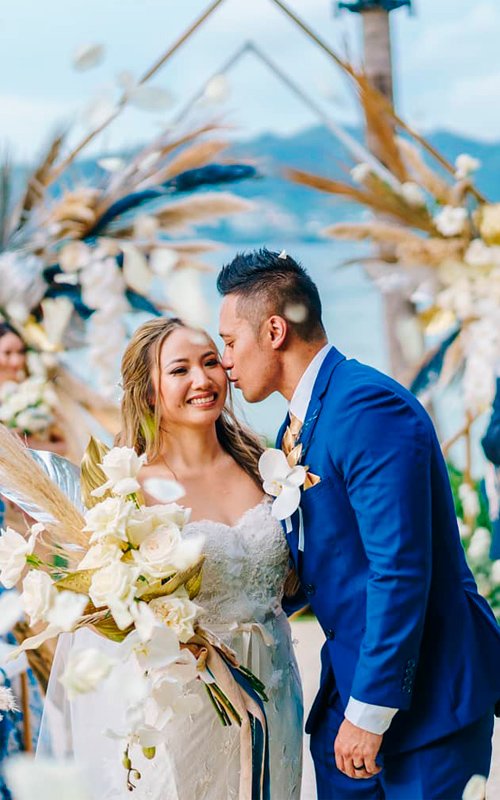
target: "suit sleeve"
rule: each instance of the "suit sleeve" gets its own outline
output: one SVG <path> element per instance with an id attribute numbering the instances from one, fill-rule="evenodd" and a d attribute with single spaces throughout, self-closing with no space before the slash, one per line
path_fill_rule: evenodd
<path id="1" fill-rule="evenodd" d="M 497 379 L 496 392 L 491 418 L 487 429 L 482 441 L 482 446 L 486 456 L 495 466 L 500 466 L 500 379 Z"/>
<path id="2" fill-rule="evenodd" d="M 368 562 L 367 606 L 365 630 L 350 695 L 360 702 L 405 710 L 410 706 L 424 623 L 431 576 L 431 423 L 404 399 L 385 387 L 360 387 L 345 405 L 342 428 L 343 432 L 338 467 L 343 473 L 350 501 L 355 513 L 363 546 Z"/>

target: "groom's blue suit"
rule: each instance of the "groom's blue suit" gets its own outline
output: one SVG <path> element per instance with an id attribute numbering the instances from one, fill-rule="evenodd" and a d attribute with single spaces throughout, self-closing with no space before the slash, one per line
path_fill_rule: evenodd
<path id="1" fill-rule="evenodd" d="M 460 541 L 447 471 L 432 423 L 417 399 L 392 379 L 331 349 L 320 368 L 300 437 L 303 444 L 302 462 L 322 481 L 302 493 L 301 505 L 304 528 L 304 552 L 298 550 L 299 512 L 292 517 L 293 528 L 288 537 L 292 555 L 305 594 L 325 634 L 320 688 L 308 720 L 321 799 L 348 797 L 383 797 L 382 789 L 398 800 L 421 798 L 414 781 L 416 769 L 439 769 L 421 755 L 436 750 L 440 770 L 447 751 L 439 748 L 447 740 L 459 759 L 455 788 L 443 777 L 442 797 L 458 798 L 461 778 L 465 782 L 470 770 L 484 772 L 489 764 L 488 737 L 491 732 L 493 708 L 500 698 L 500 630 L 488 605 L 478 592 Z M 407 763 L 396 794 L 384 785 L 384 778 L 354 781 L 335 771 L 332 742 L 350 696 L 364 703 L 399 709 L 383 739 L 381 762 L 387 765 L 396 753 L 398 764 Z M 460 743 L 461 732 L 474 731 L 474 724 L 480 727 L 473 738 L 481 752 L 474 755 L 471 742 Z M 277 436 L 279 447 L 288 419 Z"/>

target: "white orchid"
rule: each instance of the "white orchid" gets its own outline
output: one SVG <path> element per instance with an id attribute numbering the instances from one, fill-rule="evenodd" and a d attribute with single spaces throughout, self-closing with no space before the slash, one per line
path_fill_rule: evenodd
<path id="1" fill-rule="evenodd" d="M 139 663 L 144 671 L 164 667 L 173 662 L 179 657 L 180 649 L 177 637 L 173 630 L 163 625 L 157 625 L 154 629 L 151 638 L 143 643 L 138 635 L 133 633 L 127 640 Z"/>
<path id="2" fill-rule="evenodd" d="M 93 691 L 110 673 L 117 662 L 116 659 L 110 657 L 99 649 L 94 648 L 75 649 L 70 653 L 67 666 L 60 680 L 65 689 L 70 700 L 80 695 Z"/>
<path id="3" fill-rule="evenodd" d="M 476 774 L 471 777 L 465 788 L 462 796 L 462 800 L 485 800 L 486 794 L 487 778 L 484 776 Z"/>
<path id="4" fill-rule="evenodd" d="M 283 520 L 291 516 L 297 509 L 300 503 L 301 493 L 301 488 L 306 478 L 306 469 L 300 465 L 290 467 L 286 457 L 282 450 L 269 448 L 259 458 L 259 470 L 263 480 L 263 488 L 266 493 L 275 497 L 272 507 L 272 515 L 279 520 Z"/>
<path id="5" fill-rule="evenodd" d="M 106 483 L 92 492 L 93 496 L 99 497 L 109 490 L 115 495 L 126 496 L 135 493 L 140 489 L 140 485 L 137 479 L 137 475 L 144 464 L 147 458 L 145 454 L 138 456 L 133 448 L 125 447 L 114 447 L 105 455 L 100 466 L 108 479 Z"/>
<path id="6" fill-rule="evenodd" d="M 31 529 L 31 536 L 27 539 L 16 531 L 9 527 L 0 534 L 0 582 L 8 589 L 13 588 L 21 577 L 27 562 L 27 558 L 33 553 L 36 539 L 38 535 L 45 527 L 41 524 L 36 524 Z"/>

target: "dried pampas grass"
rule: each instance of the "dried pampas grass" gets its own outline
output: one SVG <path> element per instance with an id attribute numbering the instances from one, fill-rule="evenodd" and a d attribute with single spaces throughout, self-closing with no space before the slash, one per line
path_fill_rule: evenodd
<path id="1" fill-rule="evenodd" d="M 19 438 L 4 426 L 0 424 L 0 480 L 4 488 L 15 493 L 24 500 L 42 510 L 53 518 L 54 523 L 46 526 L 48 534 L 47 544 L 51 546 L 64 547 L 69 544 L 88 547 L 88 535 L 83 529 L 85 522 L 83 516 L 64 494 L 49 478 L 45 472 L 30 456 L 26 447 Z"/>

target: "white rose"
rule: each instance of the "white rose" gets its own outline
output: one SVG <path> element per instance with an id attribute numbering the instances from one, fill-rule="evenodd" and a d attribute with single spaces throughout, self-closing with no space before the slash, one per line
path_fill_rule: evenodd
<path id="1" fill-rule="evenodd" d="M 464 483 L 460 485 L 458 492 L 462 504 L 463 510 L 465 518 L 475 518 L 479 514 L 480 508 L 479 499 L 476 490 L 467 483 Z"/>
<path id="2" fill-rule="evenodd" d="M 478 527 L 474 533 L 471 539 L 467 552 L 468 560 L 476 564 L 488 559 L 489 552 L 491 541 L 491 536 L 489 531 L 486 528 Z"/>
<path id="3" fill-rule="evenodd" d="M 33 625 L 41 621 L 47 621 L 49 611 L 57 596 L 57 591 L 54 586 L 53 581 L 47 573 L 37 570 L 31 570 L 24 579 L 23 584 L 23 591 L 21 598 L 24 609 L 30 619 L 30 623 Z"/>
<path id="4" fill-rule="evenodd" d="M 32 533 L 29 539 L 25 539 L 21 534 L 9 527 L 2 531 L 0 538 L 0 581 L 6 589 L 13 588 L 19 580 L 26 565 L 26 558 L 33 553 L 36 536 L 43 529 L 44 525 L 36 525 L 31 528 Z"/>
<path id="5" fill-rule="evenodd" d="M 120 541 L 128 542 L 127 535 L 127 528 L 128 522 L 133 511 L 136 507 L 134 503 L 121 497 L 111 497 L 102 501 L 87 511 L 85 515 L 86 525 L 84 530 L 91 532 L 90 543 L 94 543 L 106 537 L 110 537 L 109 541 L 116 543 Z"/>
<path id="6" fill-rule="evenodd" d="M 94 546 L 90 547 L 85 555 L 78 565 L 78 570 L 97 569 L 106 566 L 115 561 L 119 560 L 124 553 L 117 544 L 110 540 L 104 539 L 100 539 Z"/>
<path id="7" fill-rule="evenodd" d="M 168 596 L 153 599 L 149 604 L 150 608 L 158 619 L 175 633 L 181 642 L 187 642 L 194 634 L 194 625 L 197 615 L 201 609 L 189 599 L 186 590 L 180 589 L 173 594 Z"/>
<path id="8" fill-rule="evenodd" d="M 434 219 L 437 230 L 445 237 L 452 237 L 458 235 L 464 231 L 465 225 L 467 218 L 467 210 L 461 207 L 455 207 L 447 205 L 441 211 Z"/>
<path id="9" fill-rule="evenodd" d="M 456 169 L 455 176 L 458 181 L 466 178 L 472 174 L 480 168 L 481 162 L 477 159 L 467 154 L 460 154 L 455 161 L 455 165 Z"/>
<path id="10" fill-rule="evenodd" d="M 60 680 L 66 690 L 69 700 L 73 699 L 79 695 L 93 691 L 110 673 L 117 661 L 96 648 L 73 650 L 69 657 L 67 666 Z"/>
<path id="11" fill-rule="evenodd" d="M 98 608 L 108 606 L 119 629 L 123 630 L 133 623 L 133 618 L 130 612 L 130 606 L 134 599 L 136 590 L 135 583 L 138 576 L 138 570 L 120 561 L 116 561 L 100 569 L 93 575 L 89 591 L 89 595 L 94 605 Z"/>
<path id="12" fill-rule="evenodd" d="M 178 527 L 172 523 L 167 523 L 158 527 L 148 536 L 141 543 L 138 550 L 133 552 L 134 559 L 139 568 L 147 577 L 158 578 L 165 578 L 174 574 L 178 569 L 176 555 L 182 541 L 181 533 Z"/>
<path id="13" fill-rule="evenodd" d="M 138 456 L 133 448 L 123 447 L 115 447 L 108 452 L 104 457 L 100 465 L 108 480 L 105 484 L 92 492 L 93 495 L 100 496 L 109 489 L 113 494 L 126 496 L 134 493 L 140 489 L 140 485 L 137 480 L 137 476 L 146 459 L 146 454 Z"/>
<path id="14" fill-rule="evenodd" d="M 492 564 L 491 569 L 491 576 L 492 583 L 496 586 L 500 586 L 500 559 L 496 559 Z"/>
<path id="15" fill-rule="evenodd" d="M 138 509 L 136 508 L 132 513 L 127 527 L 128 539 L 133 546 L 139 547 L 142 542 L 159 527 L 172 524 L 181 528 L 189 521 L 190 510 L 173 503 L 167 505 L 142 506 Z"/>

